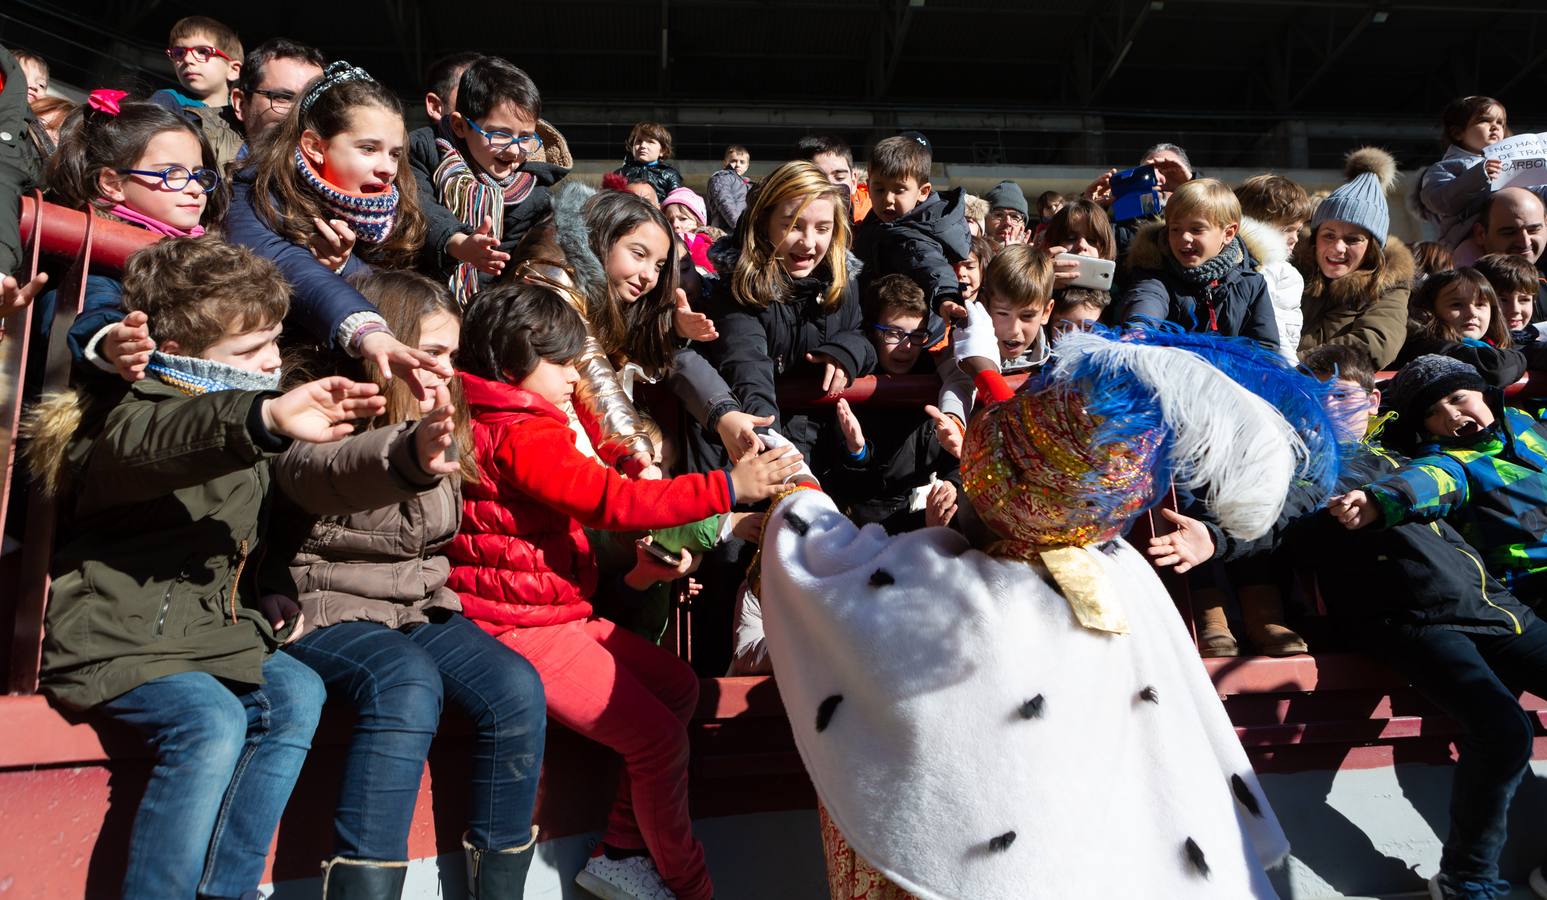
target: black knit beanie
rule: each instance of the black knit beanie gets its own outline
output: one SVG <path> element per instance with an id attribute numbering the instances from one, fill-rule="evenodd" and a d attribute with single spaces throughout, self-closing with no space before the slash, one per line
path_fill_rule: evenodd
<path id="1" fill-rule="evenodd" d="M 1418 357 L 1402 367 L 1392 380 L 1385 394 L 1387 407 L 1399 413 L 1402 419 L 1413 429 L 1418 429 L 1433 404 L 1455 390 L 1466 389 L 1487 392 L 1487 384 L 1473 366 L 1452 358 L 1435 354 L 1427 354 Z"/>

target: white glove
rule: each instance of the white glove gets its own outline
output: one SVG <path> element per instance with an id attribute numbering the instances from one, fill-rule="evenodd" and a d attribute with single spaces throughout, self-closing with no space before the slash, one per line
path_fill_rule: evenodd
<path id="1" fill-rule="evenodd" d="M 968 317 L 966 322 L 957 321 L 952 328 L 952 346 L 953 356 L 959 366 L 967 358 L 978 357 L 988 360 L 995 371 L 999 368 L 1000 357 L 998 344 L 991 315 L 984 304 L 975 301 L 967 303 Z"/>
<path id="2" fill-rule="evenodd" d="M 797 470 L 784 479 L 784 483 L 808 481 L 813 485 L 820 486 L 807 462 L 803 459 Z M 766 429 L 760 434 L 767 449 L 773 449 L 781 447 L 789 447 L 793 448 L 793 444 L 781 434 L 772 429 Z"/>

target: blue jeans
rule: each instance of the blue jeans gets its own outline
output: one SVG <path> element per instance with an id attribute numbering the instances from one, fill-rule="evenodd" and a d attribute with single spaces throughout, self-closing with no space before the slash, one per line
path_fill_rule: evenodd
<path id="1" fill-rule="evenodd" d="M 264 661 L 262 686 L 229 684 L 203 672 L 185 672 L 154 679 L 99 706 L 101 713 L 139 729 L 156 754 L 152 772 L 134 822 L 122 897 L 131 898 L 237 897 L 258 887 L 276 827 L 304 762 L 325 698 L 324 684 L 310 669 L 277 653 Z"/>
<path id="2" fill-rule="evenodd" d="M 1396 627 L 1379 632 L 1377 649 L 1426 697 L 1462 727 L 1450 806 L 1451 827 L 1442 852 L 1441 870 L 1459 878 L 1482 881 L 1498 878 L 1498 859 L 1505 840 L 1508 807 L 1532 755 L 1534 732 L 1532 719 L 1521 707 L 1517 695 L 1525 690 L 1540 696 L 1547 690 L 1547 623 L 1532 616 L 1520 635 L 1485 635 L 1465 633 L 1439 627 Z"/>
<path id="3" fill-rule="evenodd" d="M 542 682 L 532 665 L 459 614 L 451 614 L 443 621 L 395 629 L 371 622 L 343 622 L 315 630 L 286 648 L 320 675 L 333 697 L 347 701 L 359 714 L 343 772 L 335 824 L 335 853 L 344 858 L 394 861 L 407 859 L 409 830 L 430 743 L 438 727 L 443 698 L 471 718 L 476 726 L 472 774 L 472 801 L 467 840 L 478 848 L 500 850 L 528 843 L 544 748 L 546 711 Z"/>

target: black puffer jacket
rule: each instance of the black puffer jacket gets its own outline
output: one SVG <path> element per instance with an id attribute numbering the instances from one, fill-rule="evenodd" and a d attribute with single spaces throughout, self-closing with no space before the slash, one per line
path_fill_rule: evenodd
<path id="1" fill-rule="evenodd" d="M 906 274 L 923 289 L 930 309 L 937 312 L 940 303 L 946 300 L 960 301 L 959 283 L 953 265 L 970 254 L 970 234 L 966 223 L 963 190 L 958 188 L 932 195 L 907 214 L 891 222 L 883 222 L 872 209 L 855 231 L 854 252 L 864 265 L 860 289 L 866 289 L 872 280 L 883 275 Z"/>
<path id="2" fill-rule="evenodd" d="M 615 171 L 630 182 L 645 180 L 655 189 L 658 203 L 663 201 L 671 191 L 683 186 L 682 176 L 677 169 L 664 161 L 648 164 L 629 158 Z"/>
<path id="3" fill-rule="evenodd" d="M 816 418 L 802 414 L 780 414 L 774 380 L 781 375 L 819 380 L 823 368 L 806 360 L 807 353 L 825 354 L 835 360 L 852 379 L 870 373 L 877 361 L 873 346 L 863 333 L 857 282 L 860 263 L 851 256 L 848 260 L 849 282 L 840 304 L 830 312 L 821 308 L 822 297 L 832 282 L 832 274 L 825 262 L 812 275 L 792 282 L 787 298 L 760 309 L 742 304 L 732 293 L 732 275 L 740 255 L 738 233 L 715 243 L 710 255 L 722 276 L 711 293 L 708 313 L 719 331 L 719 339 L 700 347 L 733 391 L 741 410 L 756 416 L 775 415 L 778 429 L 810 459 L 821 431 Z M 711 423 L 727 410 L 711 410 Z"/>
<path id="4" fill-rule="evenodd" d="M 1387 528 L 1346 529 L 1302 486 L 1292 489 L 1283 514 L 1268 536 L 1251 542 L 1236 542 L 1211 525 L 1220 558 L 1235 559 L 1282 543 L 1296 563 L 1314 571 L 1330 613 L 1357 624 L 1380 626 L 1441 626 L 1464 632 L 1503 635 L 1517 633 L 1534 619 L 1533 613 L 1485 571 L 1482 554 L 1470 545 L 1447 522 L 1409 523 Z M 1407 459 L 1374 445 L 1344 446 L 1348 455 L 1337 491 L 1352 490 L 1397 470 Z"/>
<path id="5" fill-rule="evenodd" d="M 1420 356 L 1428 354 L 1443 355 L 1471 365 L 1488 384 L 1497 388 L 1504 388 L 1519 380 L 1528 367 L 1528 358 L 1521 349 L 1501 348 L 1476 340 L 1450 341 L 1425 335 L 1410 323 L 1408 336 L 1392 368 L 1397 369 Z"/>

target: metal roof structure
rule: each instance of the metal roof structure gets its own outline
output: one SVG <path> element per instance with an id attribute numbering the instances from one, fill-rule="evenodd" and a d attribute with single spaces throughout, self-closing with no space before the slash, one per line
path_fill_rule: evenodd
<path id="1" fill-rule="evenodd" d="M 185 14 L 211 14 L 235 26 L 249 46 L 281 34 L 364 66 L 409 98 L 419 95 L 423 69 L 441 54 L 470 48 L 501 55 L 528 69 L 545 94 L 545 115 L 564 130 L 578 156 L 615 157 L 631 122 L 651 117 L 671 125 L 685 157 L 711 157 L 730 140 L 750 144 L 755 155 L 780 151 L 807 130 L 835 131 L 857 145 L 911 126 L 929 133 L 941 161 L 1017 164 L 1082 164 L 1125 159 L 1161 138 L 1184 144 L 1201 165 L 1327 166 L 1358 141 L 1384 143 L 1410 164 L 1435 158 L 1438 112 L 1454 96 L 1483 92 L 1506 102 L 1516 131 L 1533 131 L 1534 99 L 1547 89 L 1547 5 L 1535 0 L 1484 0 L 1480 4 L 1429 0 L 835 0 L 549 0 L 316 4 L 284 0 L 219 7 L 176 0 L 123 0 L 104 2 L 10 0 L 0 15 L 0 42 L 34 49 L 52 62 L 56 79 L 83 85 L 160 86 L 171 81 L 171 67 L 160 53 L 169 24 Z"/>

